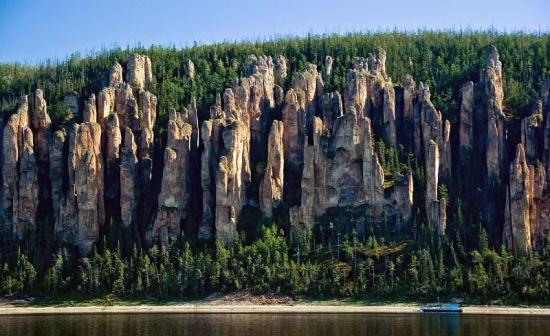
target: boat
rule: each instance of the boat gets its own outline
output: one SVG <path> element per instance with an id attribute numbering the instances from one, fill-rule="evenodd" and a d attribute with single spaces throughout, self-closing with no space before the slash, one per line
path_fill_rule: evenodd
<path id="1" fill-rule="evenodd" d="M 421 312 L 432 313 L 462 313 L 462 308 L 459 304 L 453 303 L 438 303 L 436 304 L 430 304 L 419 307 Z"/>

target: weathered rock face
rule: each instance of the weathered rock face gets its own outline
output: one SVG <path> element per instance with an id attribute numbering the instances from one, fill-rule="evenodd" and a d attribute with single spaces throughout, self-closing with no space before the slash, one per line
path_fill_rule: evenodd
<path id="1" fill-rule="evenodd" d="M 128 84 L 124 83 L 119 83 L 115 89 L 115 94 L 114 111 L 118 117 L 120 123 L 120 127 L 126 127 L 128 126 L 134 130 L 139 129 L 139 118 L 138 105 L 137 101 L 134 96 L 131 88 Z"/>
<path id="2" fill-rule="evenodd" d="M 105 197 L 114 201 L 111 202 L 117 202 L 120 195 L 120 148 L 122 141 L 122 137 L 118 118 L 117 114 L 110 114 L 107 118 L 104 137 L 106 138 L 105 155 Z"/>
<path id="3" fill-rule="evenodd" d="M 135 223 L 134 219 L 137 202 L 136 180 L 137 176 L 137 166 L 138 162 L 137 157 L 137 147 L 132 130 L 127 126 L 124 131 L 124 140 L 120 155 L 120 197 L 121 219 L 124 227 L 128 227 Z"/>
<path id="4" fill-rule="evenodd" d="M 287 65 L 287 60 L 284 56 L 280 55 L 276 58 L 275 63 L 275 79 L 277 83 L 283 83 L 286 79 L 288 74 Z"/>
<path id="5" fill-rule="evenodd" d="M 550 78 L 544 81 L 541 86 L 541 101 L 543 106 L 544 122 L 542 134 L 543 139 L 541 143 L 543 147 L 542 161 L 547 172 L 550 172 Z M 550 174 L 547 173 L 548 182 L 550 183 Z"/>
<path id="6" fill-rule="evenodd" d="M 327 91 L 316 65 L 311 64 L 289 84 L 289 66 L 285 57 L 248 56 L 244 68 L 244 75 L 216 97 L 208 119 L 199 127 L 199 112 L 194 98 L 181 112 L 169 111 L 166 148 L 162 148 L 163 140 L 154 142 L 154 128 L 157 118 L 157 98 L 145 89 L 153 79 L 148 56 L 133 55 L 128 59 L 125 83 L 122 66 L 114 64 L 109 76 L 109 85 L 83 103 L 81 123 L 53 132 L 43 92 L 36 90 L 33 114 L 29 117 L 28 102 L 24 97 L 17 113 L 8 118 L 2 132 L 2 237 L 7 240 L 19 239 L 27 231 L 35 231 L 42 207 L 52 213 L 56 237 L 62 242 L 75 244 L 83 254 L 88 253 L 106 226 L 120 218 L 122 229 L 131 229 L 132 238 L 121 236 L 125 243 L 159 243 L 166 246 L 170 240 L 184 234 L 198 235 L 201 240 L 217 239 L 230 244 L 235 238 L 239 216 L 248 217 L 250 211 L 276 219 L 288 206 L 291 225 L 296 228 L 309 229 L 331 223 L 336 215 L 349 233 L 366 234 L 366 226 L 388 225 L 391 232 L 407 232 L 414 221 L 427 219 L 429 226 L 442 235 L 446 233 L 447 201 L 443 186 L 451 187 L 458 180 L 456 192 L 479 203 L 479 213 L 471 216 L 488 227 L 507 220 L 502 238 L 507 245 L 525 251 L 539 246 L 550 229 L 550 200 L 546 186 L 550 153 L 549 80 L 541 85 L 541 99 L 532 114 L 521 122 L 521 145 L 511 166 L 509 191 L 505 192 L 508 181 L 506 154 L 506 126 L 503 112 L 502 67 L 495 48 L 489 48 L 479 84 L 468 82 L 463 86 L 458 134 L 452 134 L 451 125 L 432 102 L 429 88 L 407 75 L 401 86 L 393 84 L 386 71 L 386 52 L 379 50 L 367 58 L 355 58 L 345 81 L 343 94 Z M 424 212 L 413 206 L 414 187 L 412 172 L 387 160 L 388 156 L 403 145 L 425 169 Z M 324 79 L 330 78 L 334 60 L 327 56 L 323 66 Z M 185 75 L 191 80 L 196 76 L 193 63 L 189 60 L 183 66 Z M 453 147 L 461 150 L 457 156 L 450 152 Z M 461 161 L 454 166 L 451 160 L 455 157 Z M 460 167 L 460 178 L 453 170 Z M 77 97 L 75 107 L 77 116 L 79 110 Z"/>
<path id="7" fill-rule="evenodd" d="M 114 87 L 106 87 L 101 90 L 98 95 L 97 100 L 97 122 L 102 128 L 105 126 L 105 122 L 107 118 L 110 114 L 114 113 L 115 103 L 115 92 L 116 92 Z M 89 116 L 93 118 L 93 114 L 90 113 Z"/>
<path id="8" fill-rule="evenodd" d="M 187 59 L 184 64 L 183 71 L 184 69 L 184 73 L 189 79 L 193 80 L 195 78 L 196 74 L 195 66 L 193 62 L 189 59 Z"/>
<path id="9" fill-rule="evenodd" d="M 42 90 L 36 89 L 34 96 L 34 110 L 32 116 L 32 131 L 30 135 L 33 139 L 34 147 L 34 153 L 31 154 L 32 157 L 30 165 L 35 165 L 35 168 L 27 167 L 31 170 L 37 169 L 37 180 L 38 200 L 38 204 L 33 204 L 31 210 L 38 214 L 38 208 L 42 212 L 49 212 L 51 208 L 51 185 L 49 173 L 50 167 L 49 147 L 52 140 L 51 120 L 47 111 L 47 104 Z M 26 192 L 34 196 L 34 189 Z M 31 189 L 34 187 L 27 186 Z M 35 174 L 32 171 L 31 175 Z"/>
<path id="10" fill-rule="evenodd" d="M 42 89 L 37 89 L 34 96 L 34 112 L 32 118 L 32 126 L 35 132 L 34 142 L 35 144 L 35 149 L 38 161 L 45 162 L 49 162 L 49 154 L 48 147 L 51 134 L 51 120 L 47 112 L 47 104 L 44 98 Z"/>
<path id="11" fill-rule="evenodd" d="M 416 85 L 412 76 L 406 75 L 402 83 L 402 87 L 398 89 L 397 94 L 397 117 L 396 119 L 400 122 L 396 126 L 398 130 L 398 137 L 401 143 L 412 153 L 414 149 L 414 139 L 413 141 L 414 131 L 415 105 L 416 101 Z"/>
<path id="12" fill-rule="evenodd" d="M 384 138 L 389 144 L 395 146 L 397 143 L 396 130 L 395 119 L 396 121 L 395 102 L 395 92 L 393 87 L 390 83 L 383 87 L 383 112 L 384 134 Z"/>
<path id="13" fill-rule="evenodd" d="M 438 197 L 439 165 L 440 157 L 438 144 L 435 141 L 431 140 L 429 144 L 426 159 L 426 211 L 428 223 L 432 228 L 436 229 L 439 234 L 445 234 L 446 223 L 441 221 L 440 210 L 440 206 Z"/>
<path id="14" fill-rule="evenodd" d="M 326 167 L 320 167 L 320 162 L 324 160 L 325 153 L 320 151 L 320 135 L 323 128 L 321 120 L 316 118 L 314 124 L 314 128 L 313 144 L 310 146 L 307 137 L 304 142 L 303 155 L 303 168 L 300 187 L 301 193 L 300 205 L 290 209 L 290 222 L 296 228 L 309 230 L 313 227 L 316 212 L 323 212 L 326 208 L 326 201 L 327 195 L 323 195 L 323 199 L 320 198 L 320 189 L 326 185 L 326 178 L 323 174 L 322 169 Z M 316 204 L 316 201 L 321 202 Z"/>
<path id="15" fill-rule="evenodd" d="M 334 122 L 337 118 L 343 115 L 343 108 L 342 99 L 340 93 L 336 91 L 336 92 L 327 93 L 323 95 L 321 102 L 322 118 L 323 124 L 325 128 L 324 132 L 330 135 L 332 133 Z"/>
<path id="16" fill-rule="evenodd" d="M 370 70 L 379 73 L 385 80 L 389 79 L 386 73 L 386 68 L 385 64 L 387 56 L 386 57 L 386 52 L 383 48 L 378 48 L 375 53 L 370 54 L 367 61 L 368 63 L 368 67 Z"/>
<path id="17" fill-rule="evenodd" d="M 115 86 L 123 82 L 123 70 L 121 65 L 117 62 L 111 69 L 109 75 L 109 86 Z"/>
<path id="18" fill-rule="evenodd" d="M 487 108 L 487 129 L 486 152 L 486 167 L 489 184 L 500 184 L 502 175 L 501 169 L 504 169 L 505 161 L 505 134 L 503 105 L 502 65 L 500 61 L 497 49 L 492 45 L 486 52 L 486 66 L 481 72 L 481 82 L 484 86 Z"/>
<path id="19" fill-rule="evenodd" d="M 546 238 L 550 232 L 550 207 L 550 197 L 546 190 L 547 186 L 546 180 L 547 176 L 544 167 L 539 161 L 536 165 L 529 165 L 530 175 L 531 194 L 529 208 L 529 217 L 531 229 L 531 243 L 534 248 L 539 248 L 543 247 Z"/>
<path id="20" fill-rule="evenodd" d="M 284 174 L 298 176 L 303 164 L 303 147 L 305 134 L 306 112 L 301 106 L 298 100 L 298 93 L 303 96 L 303 92 L 290 89 L 286 95 L 284 108 L 282 112 L 284 128 L 283 136 L 284 152 L 284 157 L 286 173 Z"/>
<path id="21" fill-rule="evenodd" d="M 538 158 L 539 149 L 540 145 L 539 141 L 542 128 L 543 119 L 542 110 L 542 101 L 538 100 L 535 104 L 534 108 L 531 115 L 522 119 L 521 126 L 521 142 L 524 146 L 526 157 L 528 162 L 535 162 Z"/>
<path id="22" fill-rule="evenodd" d="M 368 86 L 367 82 L 368 72 L 366 63 L 356 58 L 354 61 L 354 69 L 349 71 L 346 76 L 346 82 L 344 90 L 344 108 L 346 114 L 353 109 L 359 117 L 367 116 L 367 98 Z"/>
<path id="23" fill-rule="evenodd" d="M 384 189 L 384 172 L 376 154 L 373 149 L 373 137 L 370 119 L 365 119 L 364 125 L 363 144 L 363 179 L 365 194 L 365 199 L 366 203 L 369 207 L 369 215 L 371 218 L 375 218 L 379 217 L 383 209 Z"/>
<path id="24" fill-rule="evenodd" d="M 156 110 L 157 108 L 157 100 L 156 96 L 147 91 L 141 90 L 139 91 L 140 111 L 141 111 L 140 126 L 141 129 L 153 129 L 157 114 Z"/>
<path id="25" fill-rule="evenodd" d="M 152 67 L 151 62 L 148 56 L 134 54 L 129 57 L 127 65 L 127 73 L 126 75 L 127 81 L 133 89 L 144 89 L 152 80 Z"/>
<path id="26" fill-rule="evenodd" d="M 262 56 L 258 57 L 250 55 L 246 61 L 244 73 L 246 77 L 240 80 L 241 85 L 234 85 L 231 90 L 226 90 L 224 94 L 224 112 L 226 117 L 239 119 L 246 124 L 249 130 L 251 142 L 245 144 L 252 154 L 252 160 L 253 164 L 258 163 L 259 159 L 264 159 L 266 153 L 265 148 L 268 134 L 270 114 L 275 105 L 274 97 L 275 77 L 275 66 L 271 57 Z"/>
<path id="27" fill-rule="evenodd" d="M 282 200 L 283 196 L 284 166 L 283 132 L 284 128 L 283 123 L 275 120 L 272 125 L 268 141 L 268 156 L 267 165 L 260 189 L 260 208 L 266 217 L 271 217 L 273 208 L 278 206 Z"/>
<path id="28" fill-rule="evenodd" d="M 442 181 L 444 181 L 446 185 L 450 184 L 452 174 L 451 170 L 452 166 L 451 143 L 450 139 L 451 131 L 451 125 L 449 121 L 450 120 L 446 120 L 443 126 L 443 132 L 441 142 L 441 146 L 442 146 L 440 151 L 441 155 L 440 168 L 440 173 Z"/>
<path id="29" fill-rule="evenodd" d="M 85 102 L 83 112 L 83 122 L 91 122 L 96 123 L 97 121 L 97 110 L 96 99 L 95 94 L 91 94 L 87 101 Z"/>
<path id="30" fill-rule="evenodd" d="M 504 222 L 504 205 L 502 196 L 505 192 L 507 162 L 506 135 L 505 117 L 503 111 L 503 90 L 502 65 L 495 47 L 491 46 L 487 50 L 485 56 L 485 65 L 480 72 L 480 81 L 476 83 L 467 82 L 462 88 L 462 99 L 459 136 L 460 142 L 460 151 L 459 155 L 461 172 L 460 185 L 465 200 L 477 198 L 473 206 L 478 208 L 474 215 L 487 229 L 493 239 L 498 240 L 501 235 L 501 227 L 494 224 Z"/>
<path id="31" fill-rule="evenodd" d="M 327 80 L 330 80 L 332 76 L 332 74 L 334 59 L 330 56 L 326 56 L 324 60 L 324 75 Z"/>
<path id="32" fill-rule="evenodd" d="M 464 84 L 461 89 L 462 103 L 461 102 L 460 119 L 459 138 L 460 146 L 460 159 L 463 166 L 468 164 L 471 159 L 474 142 L 473 114 L 474 108 L 474 83 L 470 81 Z"/>
<path id="33" fill-rule="evenodd" d="M 334 134 L 332 146 L 334 146 L 334 159 L 331 164 L 330 172 L 328 180 L 329 188 L 327 197 L 329 206 L 350 206 L 357 205 L 364 199 L 364 190 L 361 182 L 362 180 L 361 166 L 358 160 L 361 156 L 362 138 L 362 127 L 356 120 L 355 114 L 348 113 L 336 120 L 334 128 Z"/>
<path id="34" fill-rule="evenodd" d="M 14 222 L 13 231 L 14 235 L 17 240 L 21 239 L 26 232 L 34 232 L 36 228 L 36 218 L 38 202 L 38 169 L 35 154 L 33 150 L 33 134 L 30 128 L 27 127 L 23 129 L 21 155 L 19 163 L 18 207 L 17 214 L 17 221 Z"/>
<path id="35" fill-rule="evenodd" d="M 99 124 L 88 122 L 74 125 L 69 131 L 68 158 L 68 179 L 69 187 L 66 196 L 60 203 L 60 218 L 56 221 L 55 232 L 58 239 L 75 244 L 83 255 L 90 252 L 93 245 L 99 237 L 99 231 L 105 219 L 103 196 L 104 189 L 103 174 L 103 162 L 101 152 L 101 128 Z"/>
<path id="36" fill-rule="evenodd" d="M 3 130 L 2 144 L 2 162 L 3 192 L 2 197 L 3 217 L 2 239 L 7 246 L 14 240 L 20 240 L 26 232 L 34 232 L 36 225 L 36 213 L 38 202 L 38 170 L 34 148 L 33 134 L 30 127 L 28 98 L 26 96 L 21 99 L 17 112 L 10 117 Z M 41 106 L 46 114 L 45 106 Z"/>
<path id="37" fill-rule="evenodd" d="M 526 159 L 524 149 L 522 144 L 518 144 L 516 151 L 516 157 L 510 168 L 510 182 L 508 188 L 506 202 L 506 207 L 505 224 L 503 232 L 503 242 L 511 249 L 516 249 L 520 251 L 527 252 L 532 248 L 531 241 L 531 226 L 529 216 L 529 204 L 532 199 L 531 191 L 532 187 L 529 176 L 530 172 Z"/>
<path id="38" fill-rule="evenodd" d="M 64 102 L 69 109 L 71 113 L 71 118 L 75 119 L 80 117 L 80 104 L 79 100 L 80 98 L 78 92 L 74 91 L 67 94 L 64 99 Z"/>
<path id="39" fill-rule="evenodd" d="M 138 123 L 139 125 L 139 137 L 137 142 L 138 148 L 139 171 L 140 191 L 145 196 L 149 191 L 152 177 L 153 155 L 153 146 L 154 138 L 153 127 L 156 119 L 157 97 L 146 91 L 140 90 L 139 94 L 140 108 L 139 112 L 140 118 Z"/>
<path id="40" fill-rule="evenodd" d="M 158 201 L 159 207 L 153 227 L 153 240 L 161 242 L 165 247 L 170 238 L 176 238 L 180 233 L 181 229 L 180 224 L 187 218 L 190 195 L 189 164 L 189 156 L 192 131 L 191 125 L 183 121 L 181 114 L 173 110 L 170 113 L 170 117 L 167 130 L 168 134 L 161 189 Z"/>
<path id="41" fill-rule="evenodd" d="M 516 153 L 516 160 L 510 169 L 514 169 L 514 175 L 511 174 L 509 187 L 510 191 L 517 190 L 522 183 L 527 185 L 528 221 L 519 227 L 529 226 L 529 237 L 521 230 L 515 232 L 513 225 L 519 223 L 521 214 L 515 214 L 511 212 L 521 206 L 520 199 L 514 199 L 512 193 L 508 195 L 506 212 L 506 224 L 503 236 L 509 247 L 516 247 L 518 243 L 522 250 L 533 248 L 541 249 L 545 239 L 550 232 L 550 195 L 547 189 L 548 179 L 548 172 L 544 163 L 547 155 L 546 143 L 547 131 L 544 124 L 545 117 L 543 116 L 545 112 L 548 120 L 548 111 L 544 111 L 548 99 L 548 81 L 541 84 L 541 99 L 535 101 L 530 115 L 522 119 L 521 126 L 521 145 L 524 150 L 525 161 L 528 166 L 529 172 L 528 176 L 521 175 L 516 161 L 521 160 Z M 526 241 L 530 236 L 530 246 Z"/>
<path id="42" fill-rule="evenodd" d="M 203 122 L 200 133 L 203 146 L 203 150 L 201 156 L 201 174 L 202 200 L 202 204 L 203 208 L 201 222 L 199 227 L 198 238 L 202 240 L 208 240 L 212 238 L 213 234 L 214 205 L 213 187 L 215 166 L 212 152 L 212 144 L 213 120 L 207 120 Z"/>
<path id="43" fill-rule="evenodd" d="M 410 171 L 406 176 L 401 175 L 394 177 L 394 190 L 391 196 L 391 203 L 386 203 L 385 207 L 385 211 L 390 221 L 395 221 L 395 232 L 404 232 L 412 219 L 413 196 L 414 190 L 413 176 Z M 446 221 L 446 217 L 441 220 L 444 224 Z"/>
<path id="44" fill-rule="evenodd" d="M 51 196 L 54 219 L 54 228 L 62 228 L 63 223 L 62 218 L 64 214 L 63 211 L 65 204 L 65 196 L 63 186 L 64 175 L 66 176 L 68 167 L 67 163 L 66 142 L 67 135 L 65 130 L 60 130 L 53 133 L 52 140 L 50 144 L 49 151 L 50 164 L 49 169 L 49 175 L 51 183 Z"/>
<path id="45" fill-rule="evenodd" d="M 241 210 L 246 201 L 246 186 L 250 181 L 250 169 L 248 162 L 247 141 L 249 141 L 249 131 L 244 123 L 238 120 L 230 120 L 222 132 L 224 146 L 223 153 L 219 160 L 216 175 L 216 198 L 215 225 L 217 238 L 224 242 L 232 242 L 237 234 L 236 230 L 237 220 Z"/>

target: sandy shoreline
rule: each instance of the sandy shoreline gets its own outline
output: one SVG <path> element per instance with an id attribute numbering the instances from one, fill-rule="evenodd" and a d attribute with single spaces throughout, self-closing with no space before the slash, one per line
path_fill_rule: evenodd
<path id="1" fill-rule="evenodd" d="M 147 305 L 125 306 L 121 305 L 107 306 L 26 307 L 5 305 L 0 306 L 0 315 L 21 315 L 44 314 L 113 314 L 172 313 L 188 314 L 199 313 L 216 313 L 249 314 L 253 313 L 302 314 L 324 314 L 347 313 L 394 313 L 398 314 L 413 313 L 418 313 L 418 305 L 390 305 L 368 306 L 348 306 L 303 304 L 287 305 L 282 304 L 264 305 L 220 305 L 198 304 L 178 304 L 176 305 Z M 550 316 L 550 308 L 493 307 L 489 306 L 465 306 L 463 314 L 488 314 L 511 315 L 531 315 Z"/>

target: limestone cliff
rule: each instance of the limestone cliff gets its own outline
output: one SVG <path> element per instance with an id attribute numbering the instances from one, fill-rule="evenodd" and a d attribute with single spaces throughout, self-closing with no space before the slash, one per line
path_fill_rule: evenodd
<path id="1" fill-rule="evenodd" d="M 540 99 L 535 102 L 532 113 L 522 119 L 516 130 L 520 140 L 513 163 L 507 161 L 507 146 L 517 144 L 508 135 L 513 126 L 505 120 L 502 65 L 495 47 L 488 47 L 478 83 L 466 82 L 462 87 L 457 121 L 439 111 L 429 87 L 407 74 L 400 85 L 393 83 L 386 68 L 387 53 L 381 48 L 368 56 L 351 59 L 340 92 L 326 89 L 334 86 L 334 65 L 343 66 L 346 60 L 325 56 L 320 64 L 304 64 L 301 72 L 291 73 L 294 67 L 285 56 L 248 56 L 242 66 L 242 77 L 212 97 L 214 104 L 204 112 L 193 96 L 179 111 L 163 107 L 157 111 L 159 100 L 151 90 L 158 90 L 149 56 L 135 54 L 105 70 L 107 86 L 84 98 L 70 92 L 73 118 L 53 130 L 44 90 L 37 89 L 31 99 L 23 97 L 16 112 L 1 122 L 1 236 L 5 246 L 23 238 L 27 232 L 38 232 L 44 216 L 52 220 L 53 234 L 59 242 L 77 246 L 82 254 L 89 253 L 101 236 L 118 232 L 117 238 L 128 246 L 158 243 L 164 246 L 177 237 L 232 243 L 246 218 L 262 216 L 303 231 L 334 227 L 347 234 L 367 235 L 370 229 L 384 227 L 389 233 L 417 232 L 426 226 L 441 235 L 447 234 L 448 189 L 471 204 L 471 218 L 478 221 L 511 248 L 525 251 L 539 247 L 550 229 L 550 197 L 547 189 L 550 159 L 550 80 L 541 83 Z M 194 83 L 201 77 L 190 58 L 181 62 L 185 83 Z"/>

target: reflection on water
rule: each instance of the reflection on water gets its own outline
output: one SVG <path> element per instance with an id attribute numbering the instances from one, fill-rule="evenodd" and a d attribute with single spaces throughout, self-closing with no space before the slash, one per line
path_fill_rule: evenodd
<path id="1" fill-rule="evenodd" d="M 21 336 L 39 335 L 44 336 L 54 335 L 71 336 L 81 335 L 100 336 L 141 336 L 184 335 L 203 336 L 226 335 L 252 336 L 269 335 L 295 335 L 299 336 L 312 335 L 318 336 L 339 335 L 351 336 L 356 335 L 383 336 L 436 335 L 441 336 L 450 335 L 490 335 L 507 336 L 550 335 L 550 317 L 535 316 L 424 314 L 103 314 L 92 315 L 57 315 L 11 316 L 0 317 L 0 335 Z"/>

